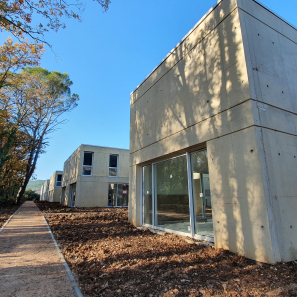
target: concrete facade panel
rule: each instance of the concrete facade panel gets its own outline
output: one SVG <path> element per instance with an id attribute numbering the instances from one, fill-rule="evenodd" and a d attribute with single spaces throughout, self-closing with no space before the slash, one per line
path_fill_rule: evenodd
<path id="1" fill-rule="evenodd" d="M 217 248 L 224 248 L 256 260 L 264 262 L 274 263 L 274 258 L 271 246 L 271 242 L 267 212 L 266 208 L 265 193 L 263 187 L 262 175 L 257 142 L 254 126 L 247 129 L 207 142 L 208 159 L 210 179 L 210 185 L 212 196 L 213 215 L 215 238 L 215 244 Z"/>
<path id="2" fill-rule="evenodd" d="M 147 78 L 131 95 L 131 105 L 136 101 L 155 83 L 161 78 L 184 56 L 190 51 L 192 50 L 194 46 L 202 40 L 222 21 L 235 9 L 237 5 L 236 0 L 231 0 L 227 2 L 225 0 L 218 4 L 216 9 L 212 10 L 207 14 L 203 20 L 198 23 L 192 30 L 190 34 L 185 37 L 183 41 L 175 48 L 171 52 L 168 56 Z"/>
<path id="3" fill-rule="evenodd" d="M 297 240 L 295 234 L 296 223 L 297 189 L 296 181 L 297 173 L 297 137 L 263 128 L 258 128 L 258 133 L 261 138 L 261 142 L 263 153 L 263 158 L 265 162 L 265 172 L 268 183 L 268 192 L 267 196 L 268 204 L 272 214 L 272 218 L 276 234 L 275 239 L 275 244 L 279 247 L 280 261 L 290 261 L 293 259 L 297 258 Z"/>
<path id="4" fill-rule="evenodd" d="M 285 35 L 283 35 L 271 28 L 269 24 L 258 20 L 247 14 L 242 14 L 242 20 L 248 29 L 246 31 L 248 42 L 246 45 L 248 51 L 252 57 L 251 62 L 251 67 L 256 95 L 254 99 L 267 103 L 282 109 L 297 113 L 297 103 L 295 99 L 295 95 L 297 91 L 296 82 L 297 63 L 296 59 L 297 51 L 297 44 L 291 40 Z M 275 17 L 277 21 L 284 23 L 284 22 Z"/>
<path id="5" fill-rule="evenodd" d="M 57 175 L 63 175 L 63 171 L 55 171 L 52 175 L 49 182 L 49 202 L 61 202 L 62 188 L 62 183 L 61 181 L 61 186 L 57 186 Z"/>
<path id="6" fill-rule="evenodd" d="M 251 126 L 254 122 L 253 118 L 252 105 L 250 100 L 242 104 L 234 107 L 213 117 L 207 119 L 178 133 L 173 134 L 169 137 L 162 140 L 134 153 L 131 153 L 130 160 L 130 166 L 133 165 L 145 162 L 148 160 L 154 159 L 195 145 L 198 143 L 202 143 L 214 138 L 216 138 Z"/>

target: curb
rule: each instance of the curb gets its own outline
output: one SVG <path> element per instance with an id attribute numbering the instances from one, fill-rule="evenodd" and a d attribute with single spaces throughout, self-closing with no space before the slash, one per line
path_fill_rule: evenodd
<path id="1" fill-rule="evenodd" d="M 0 235 L 2 233 L 5 227 L 13 217 L 20 209 L 22 206 L 22 204 L 9 218 L 1 228 L 0 231 Z"/>
<path id="2" fill-rule="evenodd" d="M 60 249 L 49 226 L 47 221 L 46 220 L 44 216 L 43 217 L 45 222 L 47 226 L 49 232 L 52 238 L 56 248 L 59 254 L 64 266 L 72 284 L 74 287 L 77 297 L 83 297 L 83 296 L 79 288 L 71 271 Z"/>

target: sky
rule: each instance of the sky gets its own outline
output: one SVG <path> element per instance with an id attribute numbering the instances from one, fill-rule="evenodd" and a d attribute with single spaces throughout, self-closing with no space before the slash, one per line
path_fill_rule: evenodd
<path id="1" fill-rule="evenodd" d="M 49 179 L 54 171 L 63 169 L 64 162 L 75 150 L 81 144 L 86 144 L 129 149 L 130 99 L 130 94 L 194 26 L 215 3 L 215 0 L 112 0 L 108 11 L 104 14 L 101 7 L 97 3 L 90 0 L 85 0 L 86 8 L 82 16 L 82 23 L 75 20 L 65 20 L 66 28 L 56 32 L 48 32 L 45 37 L 46 41 L 53 46 L 51 51 L 48 47 L 41 61 L 41 66 L 48 69 L 68 73 L 73 83 L 71 90 L 81 97 L 77 107 L 66 115 L 67 122 L 50 135 L 49 145 L 38 160 L 35 175 L 38 180 Z M 297 1 L 289 0 L 262 0 L 261 2 L 297 28 Z M 8 35 L 2 32 L 0 39 L 2 43 Z"/>

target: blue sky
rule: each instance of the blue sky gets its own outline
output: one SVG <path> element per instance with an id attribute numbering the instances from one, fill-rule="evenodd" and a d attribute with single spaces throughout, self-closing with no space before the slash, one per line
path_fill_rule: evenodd
<path id="1" fill-rule="evenodd" d="M 64 162 L 80 144 L 87 144 L 123 148 L 129 148 L 130 94 L 136 87 L 161 61 L 168 53 L 214 4 L 215 0 L 130 0 L 126 1 L 111 0 L 110 8 L 107 13 L 102 13 L 101 7 L 93 1 L 85 0 L 87 4 L 82 17 L 83 21 L 66 20 L 66 29 L 61 30 L 57 33 L 51 32 L 46 35 L 46 39 L 53 47 L 54 53 L 48 48 L 42 59 L 41 66 L 48 69 L 68 73 L 73 82 L 72 91 L 80 95 L 79 106 L 67 115 L 67 123 L 50 135 L 50 142 L 45 154 L 41 155 L 38 161 L 36 171 L 37 179 L 48 179 L 55 170 L 63 170 Z M 261 2 L 282 17 L 297 27 L 297 1 L 287 0 L 262 0 Z M 2 34 L 2 42 L 7 35 Z"/>

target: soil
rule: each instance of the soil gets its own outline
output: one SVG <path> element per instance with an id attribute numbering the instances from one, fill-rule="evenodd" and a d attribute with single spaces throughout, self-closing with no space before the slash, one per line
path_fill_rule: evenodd
<path id="1" fill-rule="evenodd" d="M 17 211 L 20 206 L 17 206 L 13 205 L 15 206 L 0 207 L 0 229 L 10 217 L 11 215 Z"/>
<path id="2" fill-rule="evenodd" d="M 165 233 L 161 235 L 153 233 L 147 229 L 138 229 L 127 222 L 127 213 L 103 212 L 95 214 L 74 214 L 66 215 L 58 214 L 47 217 L 50 226 L 66 260 L 72 271 L 78 275 L 79 283 L 84 296 L 166 296 L 246 296 L 297 296 L 297 262 L 281 263 L 274 265 L 263 264 L 243 257 L 222 249 L 217 250 L 212 247 L 185 237 Z"/>
<path id="3" fill-rule="evenodd" d="M 57 202 L 53 202 L 41 201 L 36 203 L 39 209 L 43 212 L 50 213 L 81 213 L 100 212 L 128 212 L 128 208 L 124 207 L 80 207 L 82 208 L 64 206 Z"/>

